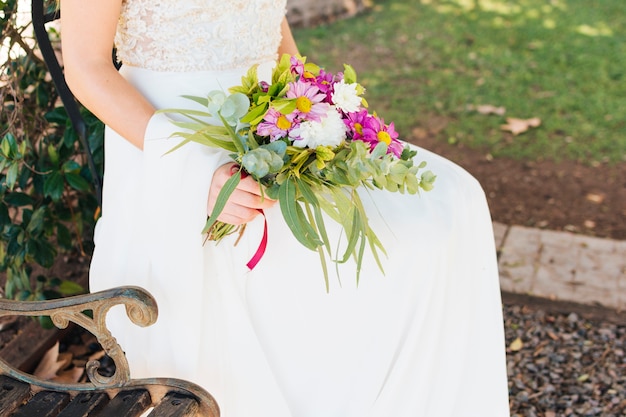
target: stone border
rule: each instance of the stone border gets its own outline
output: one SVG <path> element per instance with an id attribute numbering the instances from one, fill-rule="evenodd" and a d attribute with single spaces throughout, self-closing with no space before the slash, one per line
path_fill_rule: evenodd
<path id="1" fill-rule="evenodd" d="M 626 309 L 626 241 L 613 240 L 561 232 L 494 223 L 494 233 L 499 256 L 500 282 L 502 291 L 541 297 L 553 300 L 568 301 L 585 304 L 595 304 L 621 311 Z"/>

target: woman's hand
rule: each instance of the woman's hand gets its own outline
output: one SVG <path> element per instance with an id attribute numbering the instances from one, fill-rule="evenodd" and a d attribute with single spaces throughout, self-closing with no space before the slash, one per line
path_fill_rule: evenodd
<path id="1" fill-rule="evenodd" d="M 253 178 L 248 176 L 242 179 L 229 198 L 222 212 L 218 217 L 218 220 L 229 224 L 238 225 L 246 223 L 250 221 L 260 214 L 259 209 L 266 209 L 274 205 L 277 201 L 268 198 L 267 196 L 261 196 L 259 185 Z M 236 170 L 236 164 L 232 163 L 228 163 L 218 168 L 214 173 L 209 192 L 207 207 L 207 214 L 210 214 L 215 204 L 218 195 L 225 183 L 232 175 Z"/>

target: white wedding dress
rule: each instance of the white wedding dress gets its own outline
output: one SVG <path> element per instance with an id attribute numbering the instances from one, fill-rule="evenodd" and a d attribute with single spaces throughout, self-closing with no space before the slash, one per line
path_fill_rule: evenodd
<path id="1" fill-rule="evenodd" d="M 434 191 L 412 196 L 378 191 L 361 193 L 372 225 L 387 250 L 383 276 L 372 259 L 365 259 L 358 289 L 355 283 L 353 262 L 340 267 L 341 284 L 331 268 L 330 291 L 326 292 L 318 254 L 300 246 L 284 223 L 278 206 L 266 211 L 269 239 L 265 255 L 251 272 L 245 266 L 262 240 L 263 217 L 251 222 L 236 248 L 231 240 L 203 243 L 202 228 L 206 219 L 206 202 L 213 171 L 229 159 L 223 152 L 191 144 L 164 156 L 178 141 L 168 136 L 177 129 L 161 113 L 150 120 L 143 153 L 107 128 L 103 217 L 98 221 L 90 280 L 92 291 L 123 285 L 137 285 L 148 289 L 159 302 L 158 324 L 143 330 L 132 325 L 119 309 L 111 312 L 109 323 L 131 362 L 132 377 L 167 376 L 189 379 L 203 386 L 216 398 L 224 417 L 501 417 L 509 416 L 503 326 L 495 249 L 489 213 L 483 191 L 475 179 L 453 163 L 418 147 L 417 160 L 424 160 L 437 176 Z M 279 26 L 285 11 L 285 0 L 125 0 L 116 38 L 122 74 L 158 108 L 189 107 L 193 102 L 180 98 L 182 94 L 201 95 L 236 84 L 250 65 L 262 62 L 261 74 L 267 74 L 280 40 Z M 338 236 L 328 220 L 331 235 Z"/>

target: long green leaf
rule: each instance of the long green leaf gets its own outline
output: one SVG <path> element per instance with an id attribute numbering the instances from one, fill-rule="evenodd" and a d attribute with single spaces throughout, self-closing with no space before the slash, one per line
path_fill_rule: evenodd
<path id="1" fill-rule="evenodd" d="M 239 137 L 233 128 L 228 123 L 224 117 L 220 115 L 220 119 L 221 119 L 224 126 L 232 140 L 240 156 L 244 154 L 246 150 L 244 146 Z"/>
<path id="2" fill-rule="evenodd" d="M 300 191 L 305 201 L 309 203 L 310 207 L 312 207 L 314 217 L 309 222 L 316 225 L 316 229 L 329 255 L 331 254 L 331 248 L 326 229 L 319 200 L 308 184 L 300 178 L 296 180 Z"/>
<path id="3" fill-rule="evenodd" d="M 316 250 L 321 243 L 313 231 L 313 235 L 308 231 L 302 221 L 303 214 L 301 208 L 296 200 L 296 186 L 292 181 L 288 179 L 279 187 L 278 194 L 279 203 L 283 217 L 295 238 L 306 247 L 312 250 Z M 310 227 L 306 220 L 304 223 Z"/>
<path id="4" fill-rule="evenodd" d="M 341 260 L 337 261 L 340 263 L 345 263 L 354 253 L 355 248 L 357 244 L 363 233 L 362 228 L 362 223 L 359 211 L 353 208 L 352 211 L 352 223 L 350 229 L 348 232 L 348 242 L 345 250 Z"/>
<path id="5" fill-rule="evenodd" d="M 200 110 L 186 109 L 172 108 L 170 109 L 165 109 L 157 110 L 156 113 L 173 114 L 178 114 L 186 117 L 193 120 L 197 120 L 199 122 L 206 124 L 206 120 L 196 118 L 195 116 L 206 118 L 211 118 L 214 116 L 210 113 L 205 111 Z"/>
<path id="6" fill-rule="evenodd" d="M 204 107 L 207 107 L 208 103 L 208 98 L 206 97 L 202 97 L 190 95 L 182 95 L 182 97 L 193 101 L 198 103 Z"/>
<path id="7" fill-rule="evenodd" d="M 267 104 L 263 105 L 259 105 L 251 109 L 245 116 L 241 118 L 241 123 L 249 123 L 252 125 L 257 125 L 265 114 L 268 108 Z"/>
<path id="8" fill-rule="evenodd" d="M 204 228 L 201 233 L 203 234 L 207 233 L 213 226 L 217 221 L 218 216 L 220 215 L 224 208 L 228 199 L 236 188 L 239 183 L 241 179 L 241 171 L 238 171 L 230 177 L 225 183 L 219 193 L 215 204 Z"/>
<path id="9" fill-rule="evenodd" d="M 379 239 L 375 233 L 371 228 L 367 219 L 366 213 L 359 195 L 355 191 L 355 195 L 353 199 L 356 210 L 358 210 L 365 219 L 364 226 L 364 230 L 365 236 L 369 245 L 371 253 L 375 260 L 380 271 L 384 274 L 384 269 L 382 265 L 378 251 L 382 252 L 383 255 L 387 256 L 387 253 Z"/>

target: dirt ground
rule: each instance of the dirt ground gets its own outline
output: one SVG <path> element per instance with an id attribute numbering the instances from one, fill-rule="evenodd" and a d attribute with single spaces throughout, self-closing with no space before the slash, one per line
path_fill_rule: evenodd
<path id="1" fill-rule="evenodd" d="M 462 166 L 480 181 L 488 198 L 493 220 L 507 225 L 518 225 L 555 230 L 565 230 L 576 233 L 621 240 L 626 239 L 626 164 L 591 166 L 571 161 L 555 162 L 546 160 L 538 161 L 521 161 L 504 158 L 492 158 L 486 150 L 469 149 L 461 144 L 451 145 L 437 141 L 427 135 L 416 134 L 410 141 L 446 157 Z"/>

